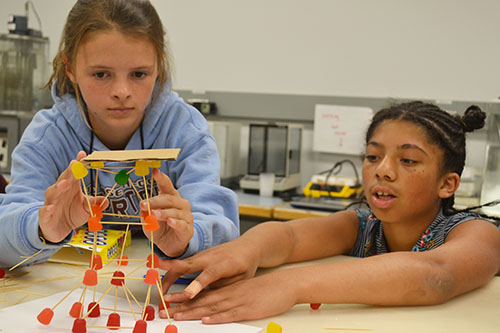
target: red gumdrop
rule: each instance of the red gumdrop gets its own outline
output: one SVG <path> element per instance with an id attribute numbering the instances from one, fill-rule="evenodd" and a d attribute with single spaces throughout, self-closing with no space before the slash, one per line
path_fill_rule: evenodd
<path id="1" fill-rule="evenodd" d="M 119 257 L 118 261 L 118 265 L 121 266 L 127 266 L 128 264 L 128 256 L 123 256 Z"/>
<path id="2" fill-rule="evenodd" d="M 79 318 L 82 311 L 82 303 L 80 302 L 75 302 L 72 306 L 69 313 L 71 317 L 75 318 Z"/>
<path id="3" fill-rule="evenodd" d="M 176 326 L 172 324 L 168 325 L 167 325 L 165 329 L 165 333 L 177 333 L 178 331 Z"/>
<path id="4" fill-rule="evenodd" d="M 97 217 L 89 217 L 88 222 L 88 230 L 91 232 L 95 232 L 99 231 L 103 228 L 101 222 L 101 220 Z"/>
<path id="5" fill-rule="evenodd" d="M 146 333 L 147 331 L 147 323 L 143 320 L 138 320 L 135 325 L 133 331 L 133 333 Z"/>
<path id="6" fill-rule="evenodd" d="M 82 319 L 78 318 L 74 320 L 72 332 L 75 333 L 85 333 L 87 332 L 86 327 L 86 323 L 85 319 Z"/>
<path id="7" fill-rule="evenodd" d="M 99 303 L 94 302 L 90 302 L 88 306 L 88 311 L 91 311 L 89 315 L 89 317 L 99 317 L 101 313 L 100 312 L 100 307 Z"/>
<path id="8" fill-rule="evenodd" d="M 100 219 L 102 219 L 103 215 L 102 208 L 99 204 L 94 204 L 96 205 L 92 205 L 91 207 L 93 215 Z"/>
<path id="9" fill-rule="evenodd" d="M 158 305 L 158 311 L 164 310 L 165 308 L 162 301 L 160 300 L 159 304 Z M 165 304 L 168 310 L 169 307 L 170 309 L 170 304 L 167 302 L 165 302 Z"/>
<path id="10" fill-rule="evenodd" d="M 93 256 L 93 260 L 89 263 L 89 268 L 96 270 L 98 270 L 102 269 L 103 266 L 102 261 L 102 257 L 96 254 Z M 93 266 L 94 267 L 90 267 L 91 263 Z"/>
<path id="11" fill-rule="evenodd" d="M 108 318 L 107 325 L 109 329 L 116 330 L 120 328 L 120 315 L 117 313 L 111 313 Z"/>
<path id="12" fill-rule="evenodd" d="M 145 307 L 145 316 L 144 318 L 146 321 L 150 321 L 155 319 L 155 310 L 153 306 L 149 305 Z"/>
<path id="13" fill-rule="evenodd" d="M 37 317 L 37 320 L 41 323 L 45 325 L 49 325 L 54 315 L 54 314 L 53 310 L 49 308 L 46 308 L 42 310 Z"/>
<path id="14" fill-rule="evenodd" d="M 113 273 L 113 277 L 111 281 L 111 284 L 118 286 L 122 286 L 124 283 L 124 279 L 125 275 L 123 272 L 119 271 L 116 271 Z"/>
<path id="15" fill-rule="evenodd" d="M 147 258 L 147 262 L 146 266 L 149 268 L 158 268 L 159 266 L 159 259 L 158 255 L 154 254 L 153 257 L 150 253 Z M 152 263 L 153 265 L 155 267 L 152 267 Z"/>
<path id="16" fill-rule="evenodd" d="M 148 231 L 154 231 L 158 229 L 159 229 L 159 225 L 158 221 L 156 217 L 152 215 L 147 215 L 149 216 L 145 217 L 145 224 L 146 222 L 144 229 Z"/>
<path id="17" fill-rule="evenodd" d="M 5 274 L 5 269 L 4 271 L 1 267 L 0 270 L 0 278 L 3 278 L 4 277 L 6 273 Z"/>
<path id="18" fill-rule="evenodd" d="M 144 280 L 145 283 L 151 285 L 156 285 L 156 284 L 159 279 L 159 272 L 153 269 L 149 269 L 146 274 L 146 276 Z"/>
<path id="19" fill-rule="evenodd" d="M 320 308 L 321 304 L 322 303 L 310 303 L 310 308 L 314 310 L 316 310 Z"/>
<path id="20" fill-rule="evenodd" d="M 97 284 L 97 272 L 94 270 L 89 269 L 89 270 L 86 271 L 84 275 L 83 284 L 87 286 L 96 286 Z"/>

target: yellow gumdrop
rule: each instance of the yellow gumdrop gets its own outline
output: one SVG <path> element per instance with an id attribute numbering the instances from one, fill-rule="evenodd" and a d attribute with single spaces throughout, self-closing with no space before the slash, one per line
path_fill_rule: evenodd
<path id="1" fill-rule="evenodd" d="M 104 166 L 104 161 L 92 161 L 94 162 L 90 162 L 90 166 L 94 168 L 103 168 Z"/>
<path id="2" fill-rule="evenodd" d="M 152 168 L 160 168 L 161 166 L 161 160 L 150 160 L 152 161 L 148 161 L 148 166 Z"/>
<path id="3" fill-rule="evenodd" d="M 85 177 L 88 173 L 88 171 L 83 163 L 79 162 L 76 162 L 71 165 L 71 170 L 73 174 L 75 179 L 81 179 Z"/>
<path id="4" fill-rule="evenodd" d="M 145 176 L 149 174 L 149 168 L 147 162 L 148 161 L 142 160 L 138 161 L 136 161 L 135 168 L 135 174 L 138 176 Z"/>
<path id="5" fill-rule="evenodd" d="M 282 327 L 278 324 L 274 322 L 271 321 L 267 326 L 266 332 L 269 333 L 282 333 Z"/>

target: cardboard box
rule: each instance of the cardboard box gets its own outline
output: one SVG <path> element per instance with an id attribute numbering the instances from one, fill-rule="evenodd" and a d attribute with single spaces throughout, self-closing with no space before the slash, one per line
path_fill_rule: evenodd
<path id="1" fill-rule="evenodd" d="M 87 228 L 81 228 L 75 232 L 71 241 L 63 247 L 48 260 L 52 262 L 56 262 L 80 265 L 89 265 L 93 247 L 94 237 L 93 233 L 89 232 Z M 128 246 L 131 244 L 131 234 L 129 231 L 125 240 L 125 231 L 108 229 L 103 229 L 97 232 L 97 253 L 102 259 L 103 265 L 109 263 L 109 259 L 112 259 L 118 256 L 121 252 L 123 245 Z"/>

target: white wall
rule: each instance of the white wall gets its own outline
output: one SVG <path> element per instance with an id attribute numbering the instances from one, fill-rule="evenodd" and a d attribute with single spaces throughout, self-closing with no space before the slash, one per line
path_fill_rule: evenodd
<path id="1" fill-rule="evenodd" d="M 420 98 L 491 101 L 500 97 L 500 45 L 498 41 L 500 4 L 499 0 L 377 0 L 257 0 L 249 1 L 227 0 L 152 0 L 156 7 L 168 31 L 176 67 L 175 89 L 184 89 L 321 95 Z M 33 0 L 42 20 L 44 34 L 51 39 L 51 58 L 55 54 L 66 15 L 74 0 Z M 24 1 L 0 0 L 0 19 L 6 22 L 8 13 L 24 14 Z M 36 18 L 32 15 L 30 26 L 37 28 Z M 0 33 L 7 33 L 6 24 L 0 24 Z"/>

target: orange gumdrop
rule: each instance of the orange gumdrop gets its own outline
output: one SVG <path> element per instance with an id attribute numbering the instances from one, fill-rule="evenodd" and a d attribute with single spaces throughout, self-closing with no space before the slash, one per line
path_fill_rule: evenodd
<path id="1" fill-rule="evenodd" d="M 310 308 L 314 310 L 316 310 L 320 308 L 321 304 L 322 303 L 310 303 Z"/>
<path id="2" fill-rule="evenodd" d="M 99 317 L 101 313 L 100 312 L 100 307 L 99 303 L 94 302 L 90 302 L 88 306 L 88 311 L 91 311 L 89 315 L 89 317 Z"/>
<path id="3" fill-rule="evenodd" d="M 117 313 L 111 313 L 108 318 L 107 325 L 109 329 L 116 330 L 120 328 L 120 315 Z"/>
<path id="4" fill-rule="evenodd" d="M 162 301 L 160 300 L 159 304 L 158 305 L 158 311 L 164 310 L 165 308 Z M 169 307 L 170 309 L 170 304 L 167 302 L 165 302 L 165 304 L 168 310 Z"/>
<path id="5" fill-rule="evenodd" d="M 100 219 L 102 219 L 103 215 L 102 208 L 99 204 L 95 204 L 91 206 L 92 214 Z"/>
<path id="6" fill-rule="evenodd" d="M 86 327 L 86 323 L 85 319 L 78 318 L 74 320 L 72 332 L 75 333 L 86 333 L 87 331 Z"/>
<path id="7" fill-rule="evenodd" d="M 111 284 L 112 284 L 116 286 L 122 286 L 124 283 L 124 279 L 125 275 L 123 272 L 119 271 L 115 271 L 113 274 L 113 279 L 112 277 Z"/>
<path id="8" fill-rule="evenodd" d="M 145 307 L 145 316 L 144 318 L 146 321 L 150 321 L 155 319 L 155 310 L 153 306 L 149 305 Z"/>
<path id="9" fill-rule="evenodd" d="M 156 284 L 159 279 L 159 272 L 153 269 L 149 269 L 146 274 L 146 276 L 144 280 L 145 283 L 151 285 L 156 285 Z"/>
<path id="10" fill-rule="evenodd" d="M 97 272 L 94 270 L 93 270 L 90 269 L 85 272 L 83 282 L 86 286 L 96 286 L 97 284 Z"/>
<path id="11" fill-rule="evenodd" d="M 121 266 L 127 266 L 128 264 L 128 256 L 123 256 L 119 257 L 118 261 L 118 265 Z"/>
<path id="12" fill-rule="evenodd" d="M 178 331 L 176 326 L 172 324 L 168 325 L 167 325 L 165 329 L 165 333 L 177 333 Z"/>
<path id="13" fill-rule="evenodd" d="M 71 317 L 75 318 L 79 318 L 82 310 L 82 303 L 80 302 L 75 302 L 72 306 L 69 313 Z"/>
<path id="14" fill-rule="evenodd" d="M 102 269 L 103 266 L 102 261 L 102 257 L 96 254 L 94 256 L 93 254 L 93 259 L 89 264 L 89 268 L 93 269 L 94 270 L 98 270 Z M 91 263 L 93 266 L 94 267 L 90 267 Z"/>
<path id="15" fill-rule="evenodd" d="M 133 331 L 133 333 L 146 333 L 147 331 L 147 323 L 143 320 L 138 320 L 135 325 Z"/>
<path id="16" fill-rule="evenodd" d="M 149 268 L 157 268 L 159 267 L 159 259 L 158 255 L 154 254 L 154 255 L 149 254 L 147 258 L 147 262 L 146 266 Z M 153 263 L 153 267 L 152 266 Z"/>
<path id="17" fill-rule="evenodd" d="M 46 308 L 42 310 L 37 317 L 37 320 L 41 323 L 45 325 L 49 325 L 54 315 L 54 314 L 53 310 L 49 308 Z"/>
<path id="18" fill-rule="evenodd" d="M 159 229 L 159 224 L 157 218 L 153 215 L 149 215 L 145 217 L 145 230 L 148 231 L 154 231 L 158 229 Z"/>
<path id="19" fill-rule="evenodd" d="M 91 232 L 95 232 L 99 231 L 103 228 L 99 218 L 97 217 L 89 217 L 88 222 L 88 230 Z"/>

